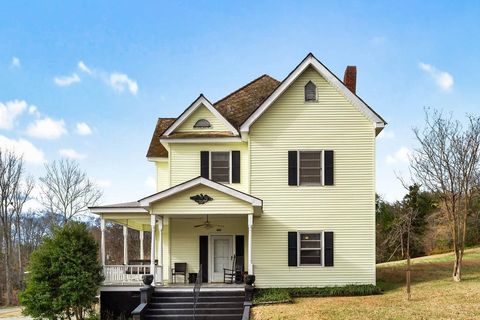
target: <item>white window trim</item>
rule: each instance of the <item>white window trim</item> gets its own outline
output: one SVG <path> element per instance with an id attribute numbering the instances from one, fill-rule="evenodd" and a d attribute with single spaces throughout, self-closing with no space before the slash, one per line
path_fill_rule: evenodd
<path id="1" fill-rule="evenodd" d="M 212 178 L 212 153 L 229 153 L 229 181 L 227 182 L 219 182 L 215 181 L 215 182 L 225 184 L 232 184 L 232 151 L 230 150 L 215 150 L 213 151 L 209 151 L 209 179 L 213 181 L 214 181 Z"/>
<path id="2" fill-rule="evenodd" d="M 316 268 L 321 267 L 321 268 L 325 267 L 324 262 L 325 258 L 324 257 L 325 253 L 324 246 L 325 248 L 324 241 L 324 237 L 325 231 L 323 230 L 299 230 L 301 231 L 297 231 L 297 267 L 308 268 Z M 306 234 L 307 233 L 319 233 L 321 236 L 321 264 L 303 264 L 303 266 L 300 262 L 301 244 L 301 239 L 300 235 L 302 234 Z"/>
<path id="3" fill-rule="evenodd" d="M 324 180 L 325 174 L 325 167 L 324 160 L 325 150 L 323 149 L 300 149 L 302 150 L 297 150 L 297 187 L 321 187 L 325 186 Z M 301 184 L 300 181 L 300 153 L 302 152 L 320 152 L 321 154 L 321 183 L 319 184 Z"/>
<path id="4" fill-rule="evenodd" d="M 312 80 L 309 80 L 305 83 L 304 88 L 304 103 L 307 104 L 317 103 L 318 101 L 318 87 L 316 83 Z M 306 100 L 305 91 L 305 89 L 306 85 L 310 82 L 312 82 L 314 84 L 315 88 L 315 99 L 313 100 Z"/>
<path id="5" fill-rule="evenodd" d="M 209 120 L 204 118 L 199 118 L 201 119 L 196 120 L 193 126 L 193 129 L 196 130 L 210 130 L 214 128 Z M 207 126 L 196 126 L 199 121 L 207 121 L 209 125 Z"/>

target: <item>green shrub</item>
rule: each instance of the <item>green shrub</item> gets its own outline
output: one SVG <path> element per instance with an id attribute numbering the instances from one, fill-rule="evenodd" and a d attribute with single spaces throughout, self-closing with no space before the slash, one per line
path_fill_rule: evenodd
<path id="1" fill-rule="evenodd" d="M 271 288 L 267 289 L 256 289 L 254 293 L 254 298 L 253 303 L 256 304 L 280 303 L 287 303 L 292 302 L 292 298 L 287 289 L 283 288 Z"/>
<path id="2" fill-rule="evenodd" d="M 379 287 L 372 285 L 348 285 L 346 286 L 324 287 L 310 287 L 288 288 L 255 289 L 254 298 L 254 304 L 277 303 L 292 302 L 293 298 L 302 297 L 320 297 L 343 296 L 354 296 L 377 295 L 383 293 Z"/>
<path id="3" fill-rule="evenodd" d="M 29 273 L 27 278 L 26 289 L 20 295 L 21 303 L 24 307 L 24 313 L 35 318 L 46 318 L 50 319 L 71 318 L 82 319 L 92 313 L 94 304 L 97 302 L 96 295 L 103 278 L 101 265 L 98 260 L 98 245 L 83 223 L 70 222 L 55 230 L 52 237 L 45 238 L 43 243 L 31 256 L 28 268 Z"/>
<path id="4" fill-rule="evenodd" d="M 315 287 L 295 288 L 289 288 L 288 291 L 292 297 L 317 297 L 340 296 L 360 296 L 381 294 L 381 289 L 376 286 L 372 285 L 347 285 L 345 286 L 323 287 L 319 288 Z"/>

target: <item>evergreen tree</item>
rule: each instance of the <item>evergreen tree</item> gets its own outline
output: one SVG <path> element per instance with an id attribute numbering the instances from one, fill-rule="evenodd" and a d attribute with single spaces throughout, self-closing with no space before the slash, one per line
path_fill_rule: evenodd
<path id="1" fill-rule="evenodd" d="M 84 319 L 87 314 L 92 312 L 98 290 L 103 279 L 101 265 L 98 259 L 98 245 L 89 232 L 85 224 L 77 222 L 68 222 L 61 228 L 55 229 L 51 237 L 47 237 L 39 248 L 32 253 L 28 269 L 27 285 L 25 291 L 21 293 L 20 299 L 22 304 L 25 308 L 24 313 L 35 318 L 62 319 L 70 319 L 74 316 L 78 320 Z"/>

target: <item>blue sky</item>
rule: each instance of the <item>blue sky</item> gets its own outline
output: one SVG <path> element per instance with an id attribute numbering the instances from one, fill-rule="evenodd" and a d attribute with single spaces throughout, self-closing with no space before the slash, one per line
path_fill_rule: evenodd
<path id="1" fill-rule="evenodd" d="M 377 191 L 391 201 L 403 195 L 402 188 L 395 178 L 395 172 L 408 176 L 408 154 L 415 146 L 411 128 L 423 124 L 423 107 L 430 106 L 453 112 L 460 117 L 468 113 L 479 113 L 480 53 L 480 6 L 476 2 L 428 1 L 328 1 L 240 1 L 150 1 L 137 2 L 109 1 L 51 1 L 33 2 L 12 1 L 3 4 L 0 13 L 0 146 L 9 146 L 24 152 L 28 171 L 37 177 L 43 173 L 43 162 L 66 156 L 76 158 L 88 173 L 104 190 L 104 202 L 135 200 L 153 191 L 154 165 L 146 161 L 145 155 L 157 117 L 176 117 L 201 93 L 215 101 L 265 72 L 281 81 L 310 51 L 341 78 L 346 65 L 356 65 L 358 69 L 357 93 L 388 121 L 389 125 L 377 142 Z"/>

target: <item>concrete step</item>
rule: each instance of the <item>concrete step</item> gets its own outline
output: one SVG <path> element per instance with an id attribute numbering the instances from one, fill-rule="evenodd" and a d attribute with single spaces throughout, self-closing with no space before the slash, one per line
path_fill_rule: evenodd
<path id="1" fill-rule="evenodd" d="M 148 305 L 149 309 L 177 309 L 186 308 L 193 309 L 193 302 L 164 302 L 162 303 L 151 303 Z M 208 307 L 217 308 L 221 308 L 219 307 L 228 308 L 232 308 L 243 307 L 243 300 L 236 302 L 198 302 L 197 305 L 198 308 L 210 308 Z"/>
<path id="2" fill-rule="evenodd" d="M 246 292 L 242 289 L 234 290 L 219 290 L 201 289 L 199 294 L 202 296 L 220 295 L 227 296 L 244 296 Z M 158 290 L 154 292 L 152 296 L 154 297 L 177 296 L 193 296 L 193 289 L 191 290 Z"/>
<path id="3" fill-rule="evenodd" d="M 241 301 L 243 302 L 245 298 L 242 296 L 200 296 L 198 299 L 199 302 L 236 302 Z M 176 302 L 193 303 L 193 297 L 180 297 L 170 296 L 168 297 L 152 297 L 150 301 L 152 303 L 157 303 Z"/>
<path id="4" fill-rule="evenodd" d="M 243 314 L 243 307 L 239 308 L 196 308 L 196 315 L 202 315 L 209 314 L 207 315 L 222 314 Z M 148 309 L 145 314 L 146 315 L 192 315 L 194 310 L 190 309 Z"/>
<path id="5" fill-rule="evenodd" d="M 214 315 L 196 315 L 195 320 L 213 320 L 211 319 L 220 320 L 224 319 L 227 320 L 241 320 L 242 318 L 242 314 L 216 314 Z M 145 319 L 159 320 L 164 319 L 186 320 L 190 320 L 194 319 L 192 314 L 188 316 L 184 315 L 145 315 Z"/>

